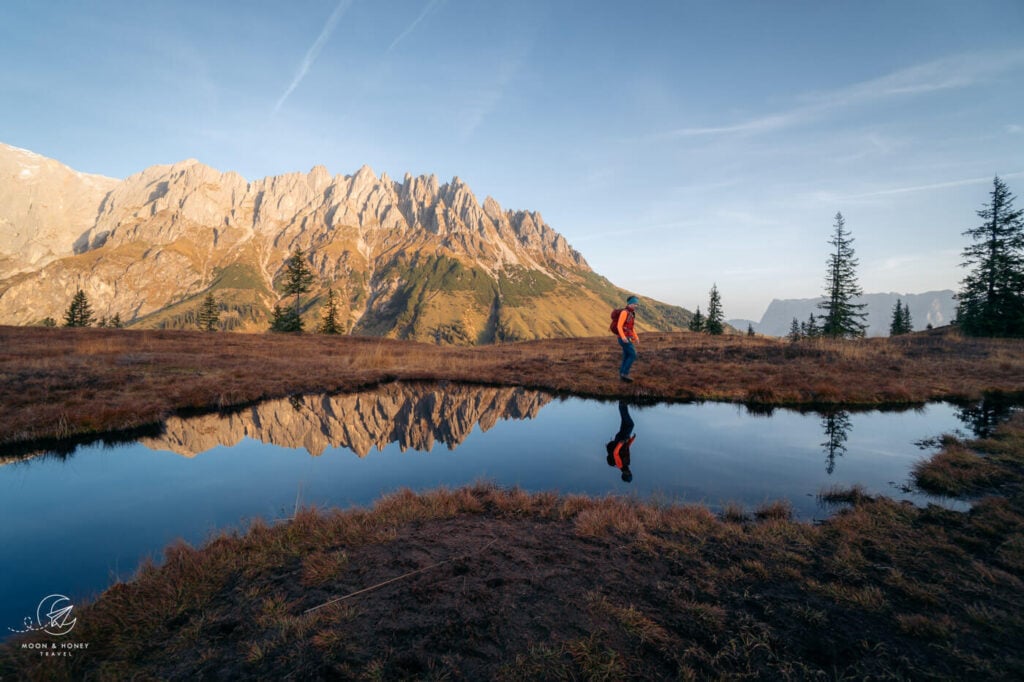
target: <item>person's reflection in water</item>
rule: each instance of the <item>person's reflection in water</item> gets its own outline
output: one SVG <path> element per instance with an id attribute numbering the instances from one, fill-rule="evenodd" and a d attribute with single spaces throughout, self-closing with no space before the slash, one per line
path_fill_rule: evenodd
<path id="1" fill-rule="evenodd" d="M 623 399 L 619 401 L 620 424 L 619 431 L 606 445 L 607 456 L 606 461 L 609 466 L 613 466 L 621 470 L 621 479 L 626 482 L 631 482 L 633 477 L 630 468 L 630 447 L 636 437 L 632 432 L 634 423 L 629 414 L 628 405 Z"/>

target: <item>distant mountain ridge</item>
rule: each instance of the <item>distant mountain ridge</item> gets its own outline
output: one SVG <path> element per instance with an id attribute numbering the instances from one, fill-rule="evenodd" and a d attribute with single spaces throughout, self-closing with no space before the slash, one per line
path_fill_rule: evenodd
<path id="1" fill-rule="evenodd" d="M 122 181 L 81 174 L 31 152 L 0 144 L 0 324 L 34 324 L 48 316 L 59 320 L 76 288 L 84 289 L 98 317 L 115 315 L 138 327 L 192 327 L 201 297 L 213 291 L 221 305 L 225 329 L 265 331 L 270 310 L 278 302 L 285 260 L 296 248 L 305 250 L 317 281 L 302 312 L 308 330 L 316 327 L 328 288 L 336 290 L 342 326 L 354 333 L 459 344 L 607 333 L 608 311 L 630 294 L 592 271 L 582 256 L 536 212 L 505 210 L 490 196 L 480 204 L 468 186 L 457 177 L 442 185 L 435 176 L 405 176 L 401 183 L 364 166 L 351 176 L 331 176 L 325 167 L 249 182 L 234 172 L 223 173 L 193 160 L 148 168 Z M 637 323 L 641 330 L 683 330 L 691 317 L 689 311 L 642 297 L 646 312 Z M 45 178 L 32 166 L 48 169 Z M 33 201 L 23 198 L 31 186 Z"/>
<path id="2" fill-rule="evenodd" d="M 867 304 L 867 336 L 887 336 L 892 318 L 892 312 L 898 299 L 909 308 L 915 331 L 924 329 L 930 324 L 935 327 L 949 324 L 956 314 L 955 292 L 951 290 L 938 290 L 918 294 L 882 293 L 865 294 L 854 302 Z M 825 297 L 804 299 L 773 299 L 759 322 L 751 322 L 755 332 L 772 336 L 785 336 L 790 333 L 793 318 L 805 323 L 812 313 L 818 319 L 824 312 L 817 306 Z M 729 320 L 738 329 L 746 329 L 748 320 Z"/>

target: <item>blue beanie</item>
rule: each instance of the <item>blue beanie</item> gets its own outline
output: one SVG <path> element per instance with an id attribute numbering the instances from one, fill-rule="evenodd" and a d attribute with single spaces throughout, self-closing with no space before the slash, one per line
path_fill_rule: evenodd
<path id="1" fill-rule="evenodd" d="M 635 296 L 629 296 L 626 301 L 627 305 L 634 305 L 639 303 L 639 299 Z"/>

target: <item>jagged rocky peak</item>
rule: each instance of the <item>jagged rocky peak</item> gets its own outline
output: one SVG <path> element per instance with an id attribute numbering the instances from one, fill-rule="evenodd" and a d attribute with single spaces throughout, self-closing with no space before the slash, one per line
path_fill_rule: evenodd
<path id="1" fill-rule="evenodd" d="M 118 184 L 118 180 L 99 175 L 80 173 L 56 161 L 27 150 L 0 143 L 0 279 L 21 272 L 28 272 L 44 266 L 55 259 L 71 255 L 85 244 L 84 236 L 95 222 L 98 208 L 106 195 Z"/>

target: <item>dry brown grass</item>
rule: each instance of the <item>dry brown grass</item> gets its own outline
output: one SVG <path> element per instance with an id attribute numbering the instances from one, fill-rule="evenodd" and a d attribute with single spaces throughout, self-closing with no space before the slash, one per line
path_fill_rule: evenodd
<path id="1" fill-rule="evenodd" d="M 963 339 L 953 335 L 925 334 L 844 342 L 819 340 L 798 343 L 757 337 L 654 333 L 642 335 L 634 385 L 617 381 L 619 350 L 611 337 L 548 340 L 472 348 L 435 346 L 375 338 L 91 329 L 0 327 L 0 445 L 111 433 L 155 425 L 172 414 L 221 409 L 299 393 L 350 391 L 394 380 L 444 380 L 527 387 L 586 396 L 625 397 L 635 400 L 722 400 L 765 405 L 902 404 L 949 398 L 979 398 L 985 392 L 1024 393 L 1024 341 Z"/>

